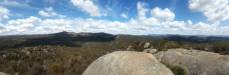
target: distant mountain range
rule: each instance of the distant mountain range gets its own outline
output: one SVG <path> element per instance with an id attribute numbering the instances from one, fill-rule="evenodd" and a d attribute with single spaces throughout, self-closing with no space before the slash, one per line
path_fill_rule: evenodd
<path id="1" fill-rule="evenodd" d="M 227 36 L 209 36 L 195 35 L 160 35 L 162 36 L 157 36 L 157 37 L 172 41 L 181 41 L 188 42 L 203 43 L 209 42 L 220 41 L 229 41 L 229 37 Z M 152 34 L 151 36 L 153 36 Z"/>
<path id="2" fill-rule="evenodd" d="M 182 42 L 201 43 L 205 43 L 217 41 L 229 41 L 229 37 L 223 36 L 203 36 L 185 35 L 140 35 L 114 35 L 106 33 L 80 33 L 68 32 L 64 31 L 62 32 L 52 34 L 48 34 L 30 35 L 22 35 L 4 36 L 0 36 L 0 44 L 0 48 L 5 48 L 29 46 L 46 45 L 57 45 L 74 46 L 78 46 L 83 43 L 86 42 L 104 42 L 113 41 L 117 39 L 118 37 L 122 37 L 123 38 L 118 38 L 124 41 L 131 40 L 129 39 L 137 41 L 140 39 L 160 39 L 172 41 Z"/>
<path id="3" fill-rule="evenodd" d="M 0 44 L 0 48 L 5 48 L 5 47 L 9 48 L 14 47 L 33 46 L 42 45 L 57 45 L 74 46 L 78 46 L 83 42 L 102 42 L 111 41 L 115 39 L 115 35 L 104 33 L 81 33 L 65 32 L 66 31 L 52 34 L 48 34 L 30 35 L 21 35 L 5 36 L 1 36 L 0 39 L 0 43 L 4 43 L 5 44 Z"/>

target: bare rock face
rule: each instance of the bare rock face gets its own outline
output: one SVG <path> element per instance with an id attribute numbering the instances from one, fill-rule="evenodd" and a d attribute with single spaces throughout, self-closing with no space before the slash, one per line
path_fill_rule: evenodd
<path id="1" fill-rule="evenodd" d="M 0 75 L 11 75 L 6 73 L 1 72 L 0 71 Z"/>
<path id="2" fill-rule="evenodd" d="M 227 55 L 220 55 L 216 53 L 202 51 L 196 50 L 177 49 L 176 49 L 168 49 L 168 51 L 163 51 L 156 54 L 155 55 L 158 59 L 160 61 L 169 65 L 175 65 L 183 68 L 187 70 L 189 74 L 190 75 L 229 75 L 229 56 Z"/>
<path id="3" fill-rule="evenodd" d="M 169 69 L 158 61 L 157 60 L 152 54 L 142 52 L 126 51 L 116 51 L 118 52 L 114 52 L 101 57 L 96 60 L 87 68 L 83 74 L 84 75 L 174 75 Z"/>

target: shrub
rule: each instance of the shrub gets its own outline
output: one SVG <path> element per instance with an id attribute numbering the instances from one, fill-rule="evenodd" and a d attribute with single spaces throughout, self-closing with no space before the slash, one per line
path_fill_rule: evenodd
<path id="1" fill-rule="evenodd" d="M 51 72 L 51 74 L 58 75 L 64 72 L 64 69 L 62 65 L 58 63 L 52 63 L 54 64 L 49 64 L 48 66 L 48 70 L 52 71 Z"/>
<path id="2" fill-rule="evenodd" d="M 171 66 L 170 68 L 174 73 L 176 75 L 188 75 L 187 71 L 184 69 L 178 66 Z"/>
<path id="3" fill-rule="evenodd" d="M 186 69 L 181 67 L 177 65 L 172 65 L 164 63 L 174 74 L 175 75 L 189 75 L 187 70 Z"/>

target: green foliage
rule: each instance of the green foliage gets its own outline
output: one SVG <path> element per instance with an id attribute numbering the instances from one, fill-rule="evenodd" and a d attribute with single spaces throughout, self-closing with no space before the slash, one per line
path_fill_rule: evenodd
<path id="1" fill-rule="evenodd" d="M 176 48 L 180 48 L 181 47 L 179 43 L 174 41 L 170 41 L 162 39 L 155 41 L 151 41 L 154 43 L 154 47 L 157 49 L 159 50 L 157 51 L 166 51 L 167 49 Z"/>
<path id="2" fill-rule="evenodd" d="M 64 72 L 64 68 L 61 64 L 57 63 L 53 63 L 48 65 L 48 70 L 50 70 L 50 73 L 54 75 L 58 75 Z"/>
<path id="3" fill-rule="evenodd" d="M 164 63 L 175 75 L 189 75 L 187 70 L 177 65 L 171 65 Z"/>
<path id="4" fill-rule="evenodd" d="M 185 69 L 182 68 L 178 66 L 172 66 L 174 67 L 170 67 L 172 71 L 173 71 L 175 75 L 188 75 L 188 74 Z"/>
<path id="5" fill-rule="evenodd" d="M 213 48 L 214 52 L 220 53 L 225 51 L 229 50 L 229 43 L 225 43 L 225 42 L 220 41 L 218 42 L 214 42 L 213 44 Z"/>
<path id="6" fill-rule="evenodd" d="M 168 49 L 175 48 L 179 48 L 180 46 L 177 42 L 173 41 L 169 41 L 165 43 L 164 46 L 164 47 Z"/>

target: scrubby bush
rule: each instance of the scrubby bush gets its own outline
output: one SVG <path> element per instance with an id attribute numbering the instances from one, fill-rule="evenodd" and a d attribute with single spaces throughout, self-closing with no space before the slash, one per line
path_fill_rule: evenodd
<path id="1" fill-rule="evenodd" d="M 188 75 L 187 71 L 184 69 L 178 66 L 173 66 L 171 67 L 170 65 L 170 69 L 174 72 L 175 75 Z"/>
<path id="2" fill-rule="evenodd" d="M 181 67 L 182 66 L 175 65 L 171 65 L 166 63 L 162 63 L 164 64 L 176 75 L 189 75 L 187 70 L 186 69 Z"/>

